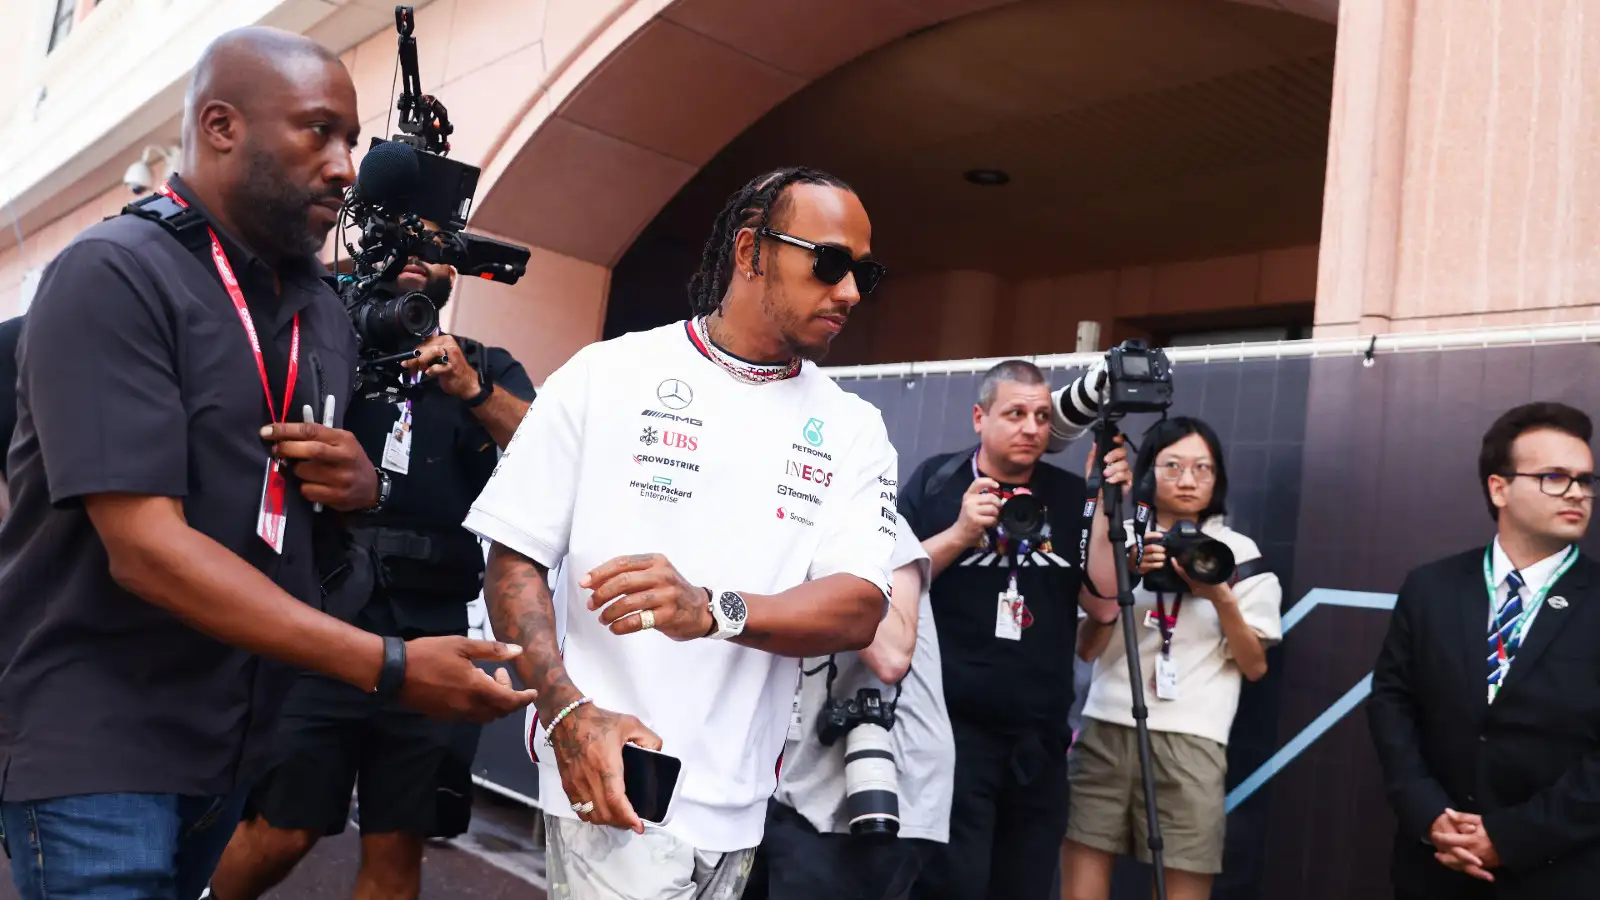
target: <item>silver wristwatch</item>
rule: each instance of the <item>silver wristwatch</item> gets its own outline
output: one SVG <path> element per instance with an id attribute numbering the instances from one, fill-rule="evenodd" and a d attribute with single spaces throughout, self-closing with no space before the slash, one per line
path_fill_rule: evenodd
<path id="1" fill-rule="evenodd" d="M 714 594 L 709 604 L 711 614 L 715 623 L 715 628 L 707 637 L 716 640 L 727 640 L 742 634 L 747 620 L 747 608 L 743 597 L 735 591 L 724 591 L 719 594 Z"/>

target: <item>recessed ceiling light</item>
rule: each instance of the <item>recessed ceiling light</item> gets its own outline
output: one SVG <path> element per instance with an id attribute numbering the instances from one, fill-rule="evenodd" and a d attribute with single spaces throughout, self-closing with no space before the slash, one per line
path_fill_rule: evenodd
<path id="1" fill-rule="evenodd" d="M 964 173 L 964 178 L 970 183 L 981 186 L 999 186 L 1007 184 L 1010 180 L 1009 174 L 1001 170 L 980 168 L 969 170 Z"/>

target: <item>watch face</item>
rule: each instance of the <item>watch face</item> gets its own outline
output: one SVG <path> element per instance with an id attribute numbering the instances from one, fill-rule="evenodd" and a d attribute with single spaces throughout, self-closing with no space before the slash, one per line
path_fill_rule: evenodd
<path id="1" fill-rule="evenodd" d="M 733 592 L 724 592 L 721 597 L 719 605 L 724 616 L 731 622 L 741 622 L 745 619 L 747 614 L 745 602 L 741 596 Z"/>

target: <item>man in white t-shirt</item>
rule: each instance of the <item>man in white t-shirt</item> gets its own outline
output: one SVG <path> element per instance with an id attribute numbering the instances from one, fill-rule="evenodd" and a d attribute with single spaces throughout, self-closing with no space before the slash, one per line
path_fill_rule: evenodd
<path id="1" fill-rule="evenodd" d="M 550 376 L 464 525 L 492 542 L 486 592 L 495 634 L 526 648 L 515 664 L 524 682 L 541 694 L 529 722 L 529 751 L 541 769 L 540 797 L 547 814 L 551 898 L 737 898 L 759 844 L 787 728 L 799 658 L 866 647 L 885 614 L 896 521 L 894 505 L 879 496 L 897 478 L 897 461 L 878 410 L 838 387 L 814 367 L 857 303 L 878 284 L 884 268 L 870 259 L 870 223 L 861 202 L 843 182 L 812 169 L 784 169 L 758 178 L 733 196 L 719 219 L 690 288 L 694 319 L 588 346 Z M 666 825 L 647 831 L 623 793 L 621 750 L 628 741 L 682 760 L 679 792 Z"/>

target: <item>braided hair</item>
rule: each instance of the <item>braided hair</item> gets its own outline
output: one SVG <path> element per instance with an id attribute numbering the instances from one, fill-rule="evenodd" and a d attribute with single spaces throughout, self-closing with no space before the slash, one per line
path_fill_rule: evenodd
<path id="1" fill-rule="evenodd" d="M 733 275 L 732 257 L 737 235 L 744 228 L 753 228 L 758 234 L 752 264 L 755 274 L 760 274 L 760 230 L 769 226 L 776 213 L 781 213 L 786 189 L 793 184 L 812 184 L 854 191 L 847 184 L 833 175 L 809 167 L 787 167 L 758 176 L 730 197 L 719 215 L 703 251 L 700 267 L 689 281 L 688 290 L 692 315 L 707 316 L 719 310 Z"/>

